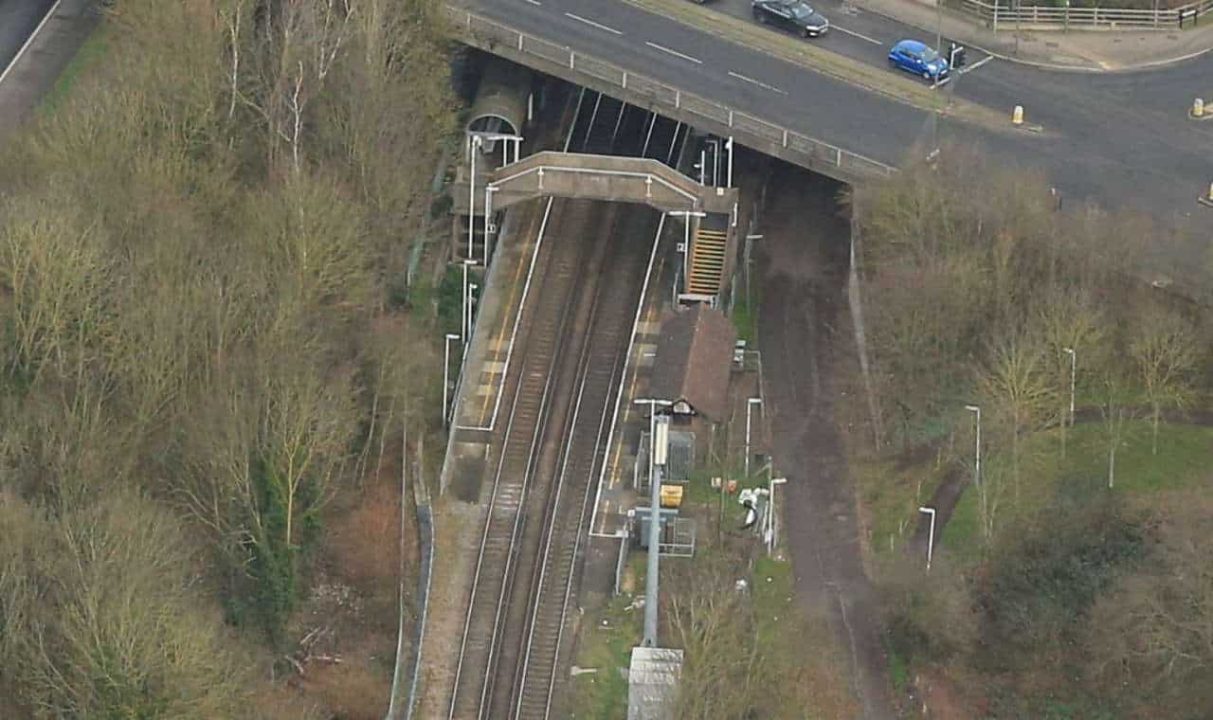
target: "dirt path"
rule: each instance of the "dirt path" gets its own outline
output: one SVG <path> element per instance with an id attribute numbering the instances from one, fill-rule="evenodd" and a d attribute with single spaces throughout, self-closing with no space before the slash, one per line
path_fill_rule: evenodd
<path id="1" fill-rule="evenodd" d="M 850 657 L 853 688 L 862 705 L 864 719 L 877 720 L 894 717 L 875 592 L 863 569 L 854 494 L 834 409 L 837 388 L 832 369 L 835 357 L 853 348 L 846 312 L 845 291 L 849 225 L 836 215 L 833 183 L 783 165 L 775 170 L 768 186 L 768 202 L 757 254 L 762 293 L 759 334 L 766 378 L 775 465 L 788 479 L 784 512 L 798 595 L 810 608 L 828 608 Z"/>

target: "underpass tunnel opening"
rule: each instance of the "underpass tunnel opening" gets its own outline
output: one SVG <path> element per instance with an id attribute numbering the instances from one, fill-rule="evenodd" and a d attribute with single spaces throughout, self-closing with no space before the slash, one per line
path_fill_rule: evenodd
<path id="1" fill-rule="evenodd" d="M 465 127 L 469 151 L 478 148 L 485 160 L 497 164 L 507 164 L 520 158 L 523 135 L 527 125 L 535 115 L 535 76 L 529 69 L 502 59 L 488 58 L 484 62 L 476 92 L 470 106 Z"/>

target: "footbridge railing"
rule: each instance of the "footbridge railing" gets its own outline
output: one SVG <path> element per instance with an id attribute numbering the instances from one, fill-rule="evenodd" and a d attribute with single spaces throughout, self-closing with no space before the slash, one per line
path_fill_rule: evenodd
<path id="1" fill-rule="evenodd" d="M 732 213 L 737 197 L 737 190 L 704 186 L 657 160 L 631 157 L 579 154 L 546 151 L 531 155 L 517 162 L 499 168 L 489 175 L 486 190 L 493 208 L 502 209 L 518 202 L 542 196 L 552 196 L 645 204 L 664 212 L 693 211 Z"/>

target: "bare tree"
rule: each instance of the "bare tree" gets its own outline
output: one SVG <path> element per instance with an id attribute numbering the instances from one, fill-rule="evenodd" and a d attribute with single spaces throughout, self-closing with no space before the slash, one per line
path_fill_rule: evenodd
<path id="1" fill-rule="evenodd" d="M 1191 398 L 1195 388 L 1195 374 L 1198 368 L 1199 353 L 1196 328 L 1176 313 L 1156 303 L 1148 303 L 1137 318 L 1129 345 L 1129 352 L 1135 365 L 1142 389 L 1150 407 L 1152 430 L 1152 454 L 1158 453 L 1158 432 L 1163 406 L 1183 407 Z"/>
<path id="2" fill-rule="evenodd" d="M 1105 326 L 1106 320 L 1090 296 L 1079 290 L 1054 288 L 1039 305 L 1035 321 L 1040 328 L 1052 359 L 1057 386 L 1057 395 L 1061 402 L 1061 417 L 1060 428 L 1063 458 L 1065 456 L 1066 428 L 1074 419 L 1069 417 L 1070 395 L 1072 382 L 1077 383 L 1077 359 L 1081 354 L 1086 362 L 1085 351 L 1098 345 L 1106 333 Z"/>
<path id="3" fill-rule="evenodd" d="M 1023 436 L 1057 411 L 1056 389 L 1047 372 L 1043 356 L 1044 346 L 1039 337 L 1020 332 L 1009 338 L 997 342 L 990 348 L 986 364 L 979 370 L 978 384 L 982 396 L 989 399 L 994 419 L 1000 419 L 1008 426 L 1011 442 L 1012 481 L 1017 504 L 1019 499 L 1021 446 Z"/>
<path id="4" fill-rule="evenodd" d="M 1204 550 L 1205 540 L 1213 529 L 1213 506 L 1209 502 L 1207 487 L 1165 498 L 1153 523 L 1154 541 L 1138 571 L 1123 576 L 1112 590 L 1096 603 L 1088 627 L 1092 673 L 1114 694 L 1130 686 L 1134 695 L 1146 695 L 1169 702 L 1166 715 L 1178 717 L 1202 714 L 1207 709 L 1213 684 L 1213 564 Z"/>
<path id="5" fill-rule="evenodd" d="M 26 532 L 18 537 L 22 556 L 7 563 L 7 574 L 42 590 L 16 598 L 13 610 L 6 613 L 8 642 L 20 655 L 22 661 L 9 666 L 16 679 L 17 701 L 33 715 L 53 717 L 131 717 L 163 715 L 186 718 L 241 717 L 243 688 L 239 678 L 242 668 L 223 647 L 218 628 L 187 599 L 190 589 L 189 558 L 180 551 L 183 543 L 174 520 L 137 495 L 117 492 L 90 508 L 52 517 L 10 507 L 3 521 L 7 529 L 24 521 Z"/>

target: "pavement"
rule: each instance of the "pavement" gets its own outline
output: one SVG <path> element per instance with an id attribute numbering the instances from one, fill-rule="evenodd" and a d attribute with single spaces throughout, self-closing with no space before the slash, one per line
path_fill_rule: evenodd
<path id="1" fill-rule="evenodd" d="M 20 127 L 49 90 L 100 21 L 93 0 L 62 0 L 57 6 L 50 0 L 0 0 L 0 141 Z M 21 49 L 52 7 L 53 13 L 22 54 Z"/>
<path id="2" fill-rule="evenodd" d="M 1050 69 L 1092 72 L 1130 71 L 1153 68 L 1194 58 L 1213 49 L 1213 19 L 1198 27 L 1124 31 L 1116 30 L 1020 31 L 1018 39 L 1012 25 L 996 32 L 973 17 L 945 8 L 941 16 L 937 14 L 936 4 L 928 0 L 850 0 L 852 5 L 920 29 L 925 40 L 929 39 L 939 26 L 944 37 L 1004 60 Z"/>

